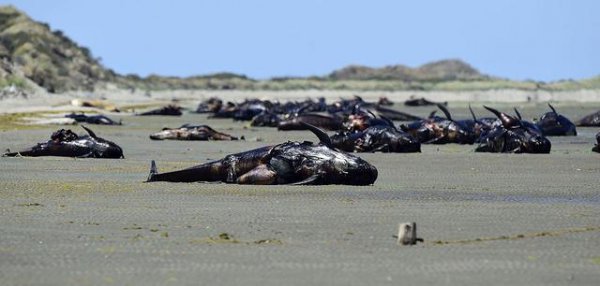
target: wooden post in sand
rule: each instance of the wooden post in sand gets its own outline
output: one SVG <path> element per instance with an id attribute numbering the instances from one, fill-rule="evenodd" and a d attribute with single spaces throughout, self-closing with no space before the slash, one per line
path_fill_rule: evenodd
<path id="1" fill-rule="evenodd" d="M 423 239 L 417 237 L 417 229 L 416 224 L 415 222 L 411 222 L 409 223 L 400 223 L 397 238 L 397 243 L 400 245 L 414 245 L 419 241 L 423 242 Z"/>

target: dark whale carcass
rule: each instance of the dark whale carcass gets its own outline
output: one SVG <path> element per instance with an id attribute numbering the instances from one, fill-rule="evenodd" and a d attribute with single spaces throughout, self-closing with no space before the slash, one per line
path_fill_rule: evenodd
<path id="1" fill-rule="evenodd" d="M 384 96 L 383 96 L 381 97 L 380 97 L 377 103 L 377 105 L 386 106 L 393 106 L 394 104 L 388 97 Z"/>
<path id="2" fill-rule="evenodd" d="M 468 144 L 473 144 L 477 138 L 475 134 L 466 126 L 461 122 L 453 120 L 450 113 L 445 106 L 438 104 L 438 108 L 444 112 L 446 118 L 434 116 L 411 123 L 407 125 L 401 125 L 401 129 L 419 140 L 419 142 L 426 144 L 445 144 L 449 143 Z"/>
<path id="3" fill-rule="evenodd" d="M 275 113 L 269 111 L 265 111 L 253 117 L 250 123 L 251 126 L 260 127 L 277 127 L 280 121 L 281 120 L 279 115 Z"/>
<path id="4" fill-rule="evenodd" d="M 223 104 L 222 100 L 216 97 L 211 97 L 205 101 L 200 103 L 196 109 L 196 113 L 212 113 L 216 112 L 220 110 Z"/>
<path id="5" fill-rule="evenodd" d="M 89 128 L 82 126 L 89 134 L 80 136 L 69 130 L 62 129 L 55 132 L 51 135 L 51 140 L 43 143 L 39 143 L 30 149 L 17 152 L 8 152 L 2 155 L 12 157 L 21 155 L 34 157 L 43 156 L 58 156 L 69 157 L 92 158 L 124 158 L 122 149 L 115 143 L 99 137 Z"/>
<path id="6" fill-rule="evenodd" d="M 552 111 L 544 114 L 536 124 L 542 131 L 545 136 L 577 136 L 576 128 L 575 124 L 571 122 L 568 118 L 558 113 L 552 105 L 548 104 Z"/>
<path id="7" fill-rule="evenodd" d="M 383 116 L 378 117 L 370 110 L 357 107 L 348 118 L 344 125 L 346 129 L 338 132 L 331 137 L 332 144 L 338 149 L 349 152 L 393 152 L 397 153 L 416 152 L 420 152 L 421 147 L 421 143 L 409 134 L 396 128 L 391 120 Z"/>
<path id="8" fill-rule="evenodd" d="M 593 148 L 592 151 L 600 153 L 600 133 L 599 131 L 596 135 L 596 139 L 597 143 L 596 144 Z"/>
<path id="9" fill-rule="evenodd" d="M 158 173 L 153 160 L 150 173 L 147 182 L 158 181 L 183 182 L 212 181 L 242 184 L 287 184 L 310 185 L 336 184 L 357 185 L 369 185 L 374 183 L 377 178 L 378 173 L 375 167 L 362 159 L 353 155 L 334 149 L 328 136 L 321 130 L 311 125 L 307 125 L 307 129 L 311 130 L 320 139 L 320 143 L 315 144 L 311 142 L 288 142 L 272 146 L 268 146 L 240 153 L 229 155 L 222 159 L 181 170 L 165 173 Z"/>
<path id="10" fill-rule="evenodd" d="M 371 110 L 358 105 L 353 108 L 352 113 L 348 115 L 345 119 L 343 123 L 345 131 L 349 131 L 353 132 L 357 131 L 361 131 L 371 126 L 380 125 L 384 125 L 393 126 L 393 122 L 385 116 L 378 116 Z"/>
<path id="11" fill-rule="evenodd" d="M 277 126 L 278 130 L 282 130 L 286 131 L 291 130 L 307 130 L 306 124 L 317 126 L 317 127 L 329 130 L 339 130 L 343 128 L 343 120 L 340 118 L 334 115 L 322 113 L 314 113 L 310 112 L 312 113 L 307 113 L 291 115 L 290 117 L 282 119 L 279 121 Z"/>
<path id="12" fill-rule="evenodd" d="M 539 133 L 544 134 L 545 137 L 546 135 L 538 124 L 524 119 L 516 107 L 514 109 L 516 115 L 522 126 L 533 130 Z"/>
<path id="13" fill-rule="evenodd" d="M 181 113 L 182 108 L 178 106 L 174 105 L 168 105 L 161 108 L 149 111 L 142 113 L 136 115 L 141 116 L 151 116 L 155 115 L 174 116 L 182 116 L 182 111 Z"/>
<path id="14" fill-rule="evenodd" d="M 219 132 L 207 125 L 193 125 L 185 124 L 178 128 L 165 128 L 161 131 L 150 135 L 150 139 L 155 140 L 197 140 L 201 141 L 214 140 L 238 140 L 238 138 L 225 133 Z"/>
<path id="15" fill-rule="evenodd" d="M 493 113 L 499 118 L 501 125 L 496 125 L 486 134 L 482 134 L 479 145 L 475 151 L 480 152 L 507 153 L 549 153 L 551 148 L 551 142 L 537 129 L 526 126 L 518 119 L 507 114 L 486 106 L 483 106 Z"/>
<path id="16" fill-rule="evenodd" d="M 598 111 L 593 113 L 585 116 L 579 120 L 575 122 L 576 126 L 596 127 L 600 126 L 600 110 Z"/>
<path id="17" fill-rule="evenodd" d="M 79 113 L 77 114 L 73 112 L 73 113 L 64 116 L 67 118 L 71 118 L 78 122 L 84 122 L 89 124 L 110 125 L 122 125 L 121 121 L 117 122 L 103 115 L 86 115 L 83 113 Z"/>
<path id="18" fill-rule="evenodd" d="M 400 121 L 407 121 L 418 120 L 422 119 L 421 117 L 410 114 L 400 111 L 389 108 L 384 107 L 380 105 L 375 105 L 374 110 L 381 116 L 383 116 L 391 120 Z"/>
<path id="19" fill-rule="evenodd" d="M 338 149 L 349 152 L 392 152 L 396 153 L 421 152 L 421 143 L 406 132 L 397 129 L 392 125 L 373 125 L 362 130 L 350 131 L 342 131 L 335 134 L 331 137 L 332 144 Z"/>
<path id="20" fill-rule="evenodd" d="M 482 134 L 486 134 L 496 125 L 500 124 L 498 119 L 494 117 L 489 117 L 477 118 L 470 104 L 468 107 L 472 117 L 472 119 L 457 120 L 457 122 L 468 129 L 472 133 L 474 138 L 476 138 L 475 143 L 479 143 L 479 138 L 481 138 Z"/>
<path id="21" fill-rule="evenodd" d="M 409 106 L 426 106 L 435 105 L 439 104 L 438 102 L 434 102 L 427 99 L 423 97 L 419 98 L 414 98 L 416 97 L 412 96 L 404 102 L 404 105 Z M 449 104 L 447 102 L 443 102 L 442 104 L 446 106 Z"/>

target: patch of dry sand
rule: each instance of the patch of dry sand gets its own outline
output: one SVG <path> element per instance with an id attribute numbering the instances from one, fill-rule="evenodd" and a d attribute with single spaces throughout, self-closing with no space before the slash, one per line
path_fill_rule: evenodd
<path id="1" fill-rule="evenodd" d="M 365 101 L 377 101 L 380 97 L 384 96 L 397 103 L 403 102 L 411 97 L 423 97 L 437 101 L 462 102 L 534 103 L 545 102 L 571 102 L 600 103 L 600 90 L 559 91 L 555 92 L 547 91 L 498 90 L 472 91 L 455 92 L 451 91 L 354 91 L 346 90 L 342 91 L 328 90 L 256 91 L 230 90 L 224 91 L 200 90 L 143 91 L 139 90 L 135 91 L 116 89 L 106 89 L 93 92 L 72 92 L 61 94 L 38 93 L 31 95 L 26 99 L 20 98 L 11 98 L 0 101 L 0 113 L 11 113 L 45 111 L 64 111 L 85 110 L 89 109 L 71 105 L 72 99 L 89 100 L 105 99 L 119 107 L 126 106 L 160 105 L 176 100 L 184 104 L 195 104 L 211 97 L 218 97 L 227 101 L 241 101 L 247 98 L 254 98 L 284 101 L 323 97 L 330 101 L 336 100 L 340 98 L 349 98 L 355 95 L 361 96 Z"/>

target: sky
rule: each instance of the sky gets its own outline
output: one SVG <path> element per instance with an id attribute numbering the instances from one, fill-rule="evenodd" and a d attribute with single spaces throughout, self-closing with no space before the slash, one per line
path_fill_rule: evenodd
<path id="1" fill-rule="evenodd" d="M 135 1 L 129 0 L 29 0 L 7 1 L 0 0 L 0 4 L 12 4 L 36 20 L 48 23 L 53 30 L 61 30 L 74 41 L 89 48 L 94 56 L 102 59 L 103 64 L 121 74 L 187 76 L 223 72 L 233 72 L 259 79 L 281 76 L 301 76 L 322 75 L 351 64 L 379 67 L 398 64 L 414 67 L 433 61 L 450 58 L 463 60 L 485 74 L 518 80 L 548 81 L 587 78 L 600 75 L 600 0 L 471 0 L 435 1 L 373 0 L 365 1 L 343 0 L 256 0 L 252 1 L 218 0 L 211 1 L 155 0 Z"/>

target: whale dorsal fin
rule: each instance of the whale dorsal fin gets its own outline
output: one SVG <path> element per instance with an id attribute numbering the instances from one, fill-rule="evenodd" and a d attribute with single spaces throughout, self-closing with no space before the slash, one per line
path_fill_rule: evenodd
<path id="1" fill-rule="evenodd" d="M 469 104 L 468 107 L 473 119 L 473 120 L 477 122 L 477 119 L 471 106 L 471 104 Z"/>
<path id="2" fill-rule="evenodd" d="M 515 114 L 516 114 L 518 119 L 521 120 L 522 120 L 522 117 L 520 113 L 516 107 L 514 108 Z"/>
<path id="3" fill-rule="evenodd" d="M 376 118 L 378 117 L 372 110 L 368 109 L 367 108 L 367 113 L 373 117 L 370 118 Z"/>
<path id="4" fill-rule="evenodd" d="M 158 174 L 158 172 L 155 161 L 153 160 L 151 160 L 151 165 L 150 172 L 149 174 L 146 182 L 150 182 L 153 181 L 153 177 Z"/>
<path id="5" fill-rule="evenodd" d="M 487 106 L 483 107 L 495 114 L 500 120 L 505 128 L 512 128 L 520 125 L 520 120 L 509 115 Z"/>
<path id="6" fill-rule="evenodd" d="M 396 130 L 397 130 L 397 129 L 394 125 L 393 121 L 386 117 L 382 115 L 381 114 L 380 118 Z"/>
<path id="7" fill-rule="evenodd" d="M 322 144 L 328 147 L 332 148 L 332 143 L 330 137 L 321 129 L 313 125 L 304 122 L 300 122 L 301 124 L 302 125 L 315 134 L 319 139 L 321 144 Z"/>
<path id="8" fill-rule="evenodd" d="M 91 137 L 96 139 L 97 137 L 95 133 L 90 129 L 83 125 L 80 126 L 87 131 L 87 132 Z"/>
<path id="9" fill-rule="evenodd" d="M 437 104 L 436 104 L 441 111 L 442 109 L 442 111 L 445 115 L 447 119 L 453 121 L 453 120 L 450 113 L 447 108 L 443 105 L 439 103 Z"/>
<path id="10" fill-rule="evenodd" d="M 548 104 L 548 105 L 553 112 L 557 114 L 558 114 L 553 106 L 549 103 Z"/>

